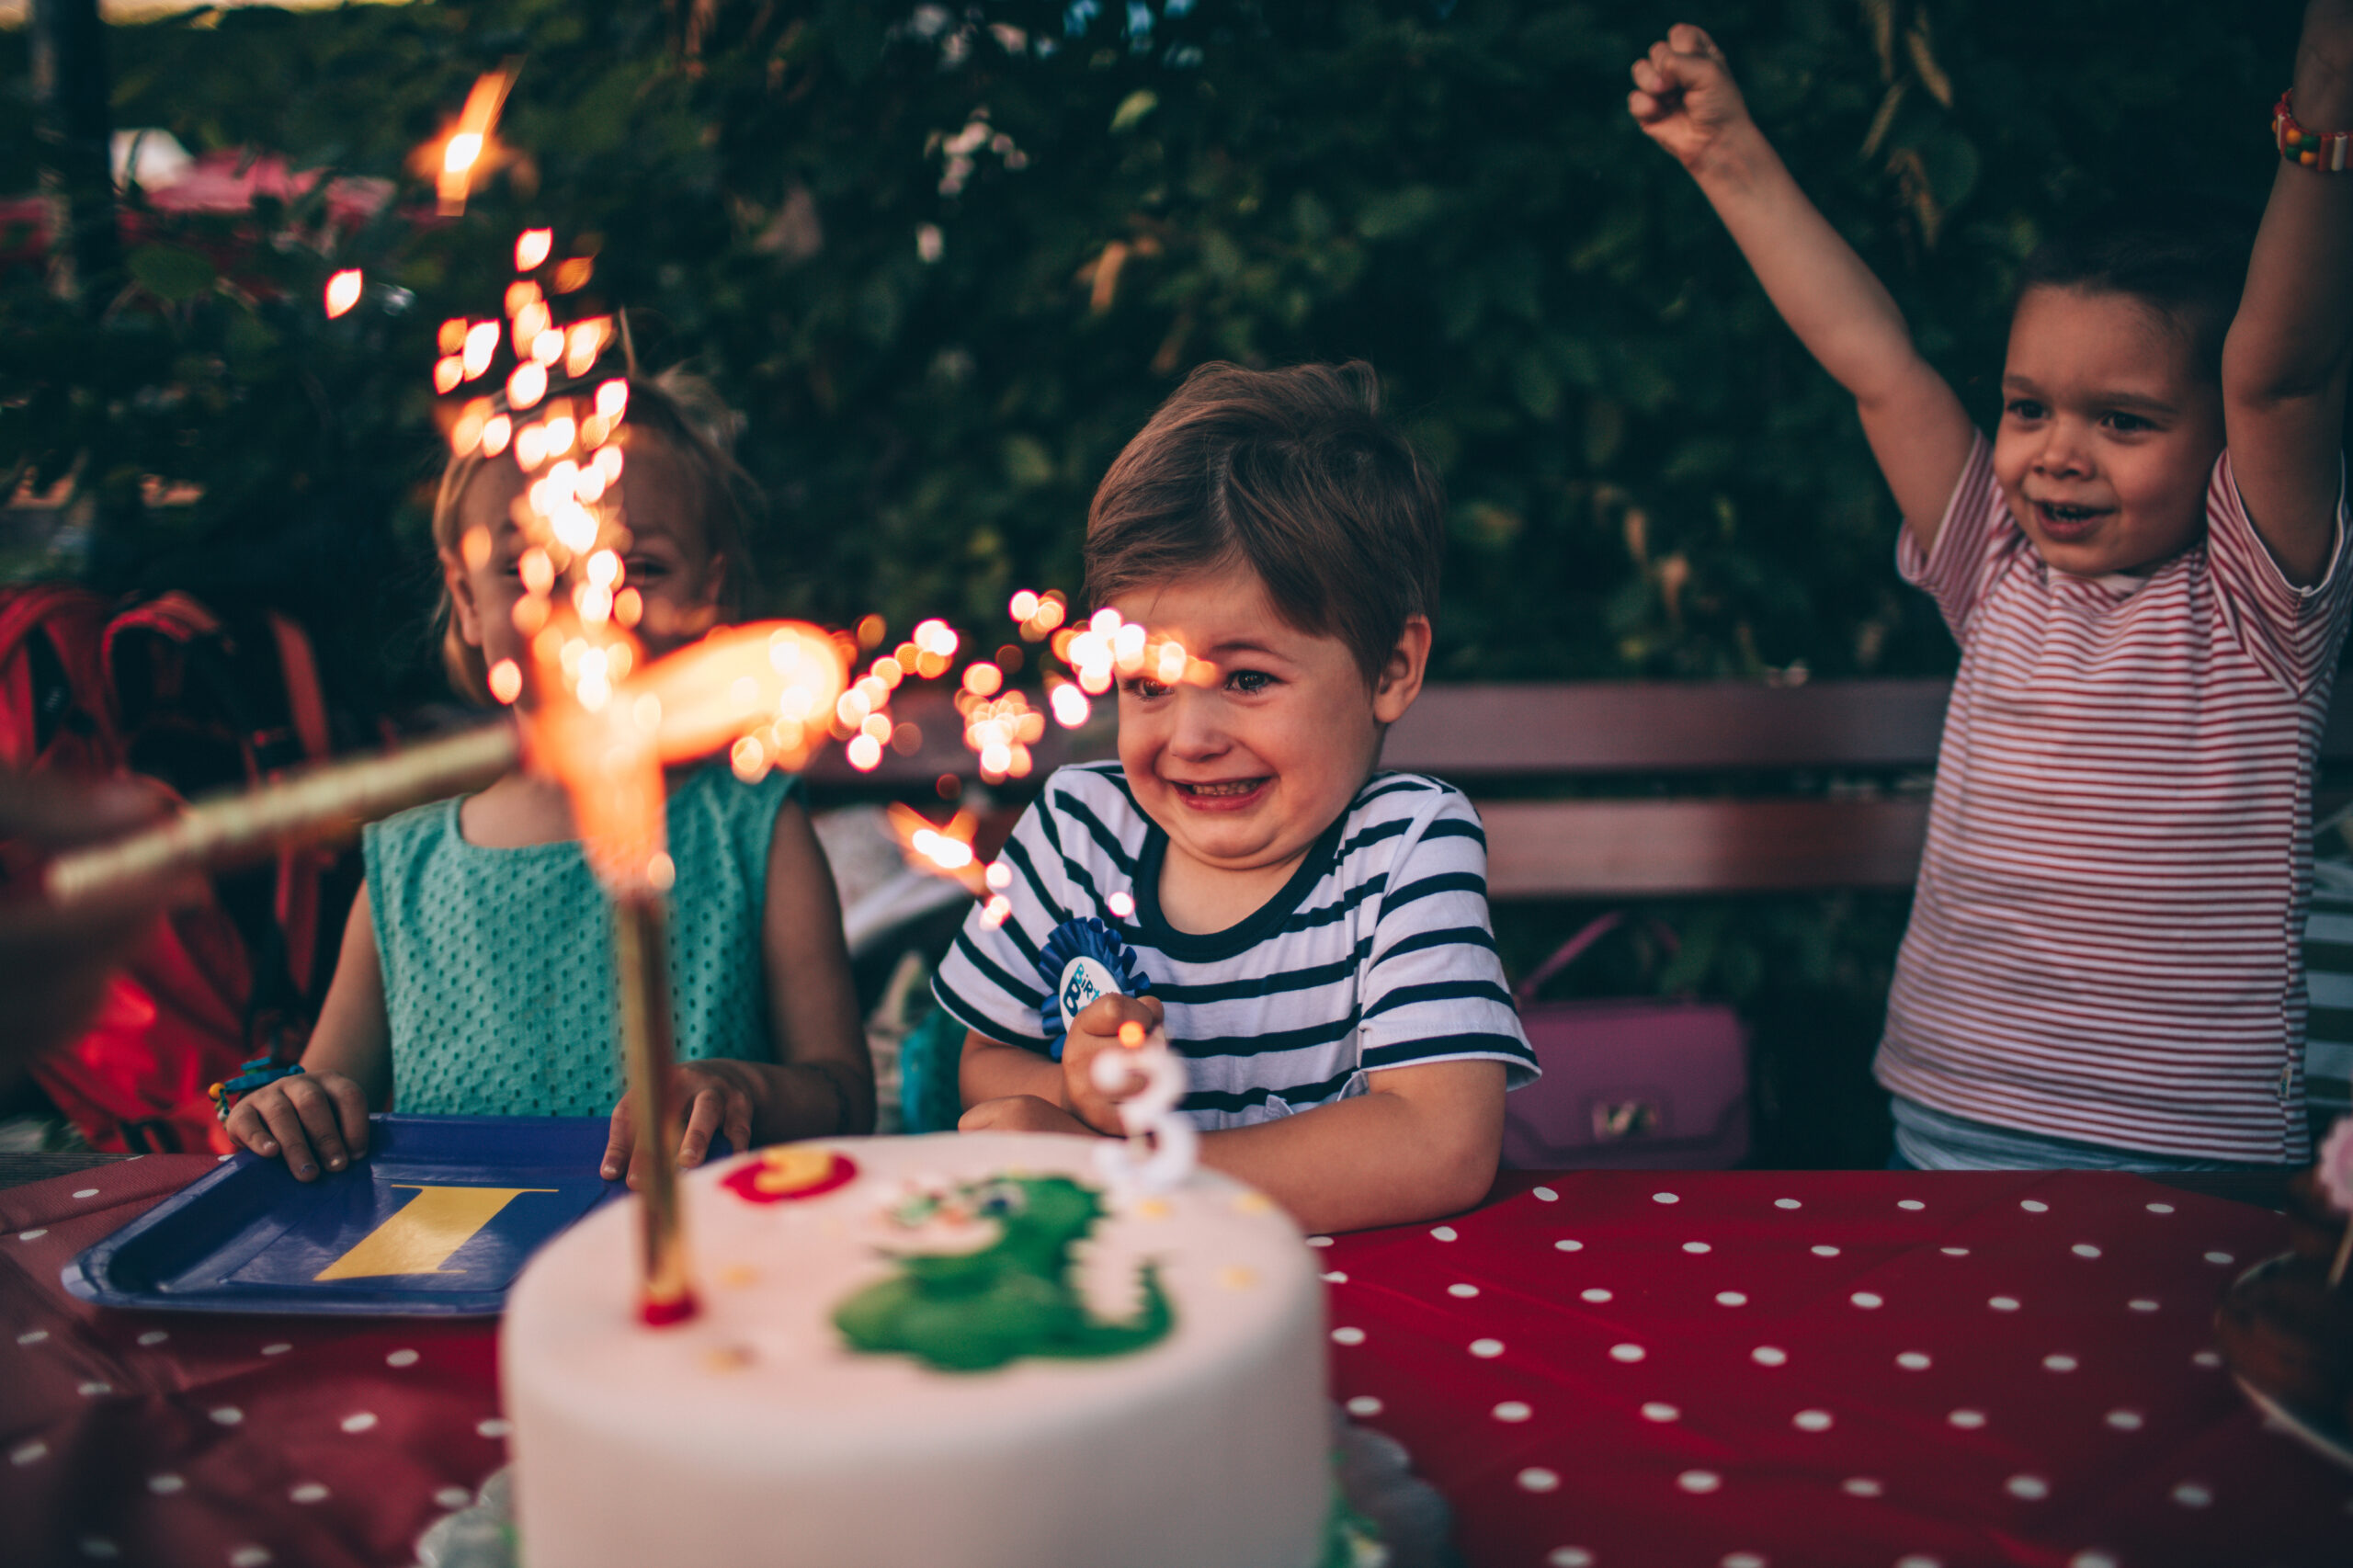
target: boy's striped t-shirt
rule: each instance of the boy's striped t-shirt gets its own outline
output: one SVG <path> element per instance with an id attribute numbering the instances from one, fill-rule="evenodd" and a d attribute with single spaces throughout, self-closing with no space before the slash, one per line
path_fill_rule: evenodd
<path id="1" fill-rule="evenodd" d="M 1928 555 L 1905 534 L 1898 556 L 1904 575 L 1932 594 L 1963 650 L 1938 758 L 1927 845 L 1876 1072 L 1893 1092 L 1949 1116 L 2062 1139 L 2191 1158 L 2275 1164 L 2308 1159 L 2303 1079 L 2307 1003 L 2300 943 L 2311 886 L 2310 784 L 2349 607 L 2343 506 L 2328 573 L 2311 588 L 2288 584 L 2253 528 L 2224 453 L 2210 475 L 2205 540 L 2142 577 L 2088 579 L 2050 570 L 2008 513 L 1981 437 Z"/>
<path id="2" fill-rule="evenodd" d="M 1535 1062 L 1513 1006 L 1488 924 L 1484 835 L 1470 801 L 1452 787 L 1413 774 L 1378 774 L 1369 780 L 1277 894 L 1241 924 L 1217 934 L 1179 933 L 1162 917 L 1157 890 L 1168 836 L 1138 808 L 1117 763 L 1060 768 L 1017 826 L 1000 858 L 1012 869 L 1009 917 L 995 925 L 975 909 L 934 980 L 937 999 L 968 1028 L 1003 1042 L 1045 1051 L 1047 981 L 1039 969 L 1040 951 L 1064 920 L 1099 917 L 1128 943 L 1166 1011 L 1166 1034 L 1186 1061 L 1190 1086 L 1181 1107 L 1202 1130 L 1232 1128 L 1285 1116 L 1364 1092 L 1367 1073 L 1441 1061 L 1487 1059 L 1506 1062 L 1511 1087 L 1534 1079 Z"/>

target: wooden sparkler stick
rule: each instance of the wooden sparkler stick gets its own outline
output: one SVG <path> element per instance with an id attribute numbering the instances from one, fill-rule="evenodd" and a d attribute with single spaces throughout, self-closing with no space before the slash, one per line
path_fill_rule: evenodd
<path id="1" fill-rule="evenodd" d="M 635 1163 L 640 1173 L 641 1316 L 649 1326 L 665 1326 L 692 1317 L 698 1311 L 680 1209 L 676 1151 L 679 1135 L 677 1108 L 671 1080 L 675 1051 L 667 977 L 666 911 L 664 894 L 648 887 L 617 891 L 614 895 L 616 949 L 627 1085 L 637 1108 L 634 1126 Z"/>

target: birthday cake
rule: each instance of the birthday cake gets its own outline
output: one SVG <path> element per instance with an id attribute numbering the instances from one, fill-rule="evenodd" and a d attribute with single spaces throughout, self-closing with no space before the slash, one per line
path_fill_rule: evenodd
<path id="1" fill-rule="evenodd" d="M 1267 1199 L 1226 1177 L 1199 1170 L 1164 1195 L 1105 1192 L 1088 1140 L 1038 1135 L 948 1134 L 911 1139 L 825 1141 L 746 1155 L 690 1174 L 682 1189 L 700 1311 L 681 1324 L 648 1329 L 638 1318 L 636 1204 L 609 1205 L 536 1256 L 511 1295 L 499 1346 L 522 1556 L 534 1568 L 751 1562 L 801 1568 L 950 1562 L 964 1568 L 1312 1568 L 1323 1552 L 1333 1498 L 1320 1289 L 1297 1229 Z"/>

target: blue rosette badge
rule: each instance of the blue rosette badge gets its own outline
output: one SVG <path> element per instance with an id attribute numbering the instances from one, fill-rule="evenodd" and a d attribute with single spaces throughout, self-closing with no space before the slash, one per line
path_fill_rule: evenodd
<path id="1" fill-rule="evenodd" d="M 1039 968 L 1050 992 L 1040 1010 L 1051 1060 L 1061 1061 L 1070 1022 L 1086 1006 L 1104 994 L 1149 995 L 1152 985 L 1137 965 L 1133 952 L 1103 920 L 1093 916 L 1066 920 L 1051 933 L 1040 954 Z"/>

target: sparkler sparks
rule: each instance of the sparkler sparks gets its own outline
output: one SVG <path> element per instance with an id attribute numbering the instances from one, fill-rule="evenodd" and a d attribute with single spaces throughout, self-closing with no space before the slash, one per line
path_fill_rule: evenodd
<path id="1" fill-rule="evenodd" d="M 364 286 L 364 275 L 359 269 L 344 269 L 332 274 L 325 287 L 324 295 L 325 314 L 331 319 L 340 317 L 355 307 L 360 300 Z"/>
<path id="2" fill-rule="evenodd" d="M 438 210 L 443 217 L 456 217 L 463 212 L 474 175 L 493 148 L 493 131 L 516 74 L 511 67 L 483 74 L 474 83 L 454 128 L 441 146 L 436 180 Z"/>

